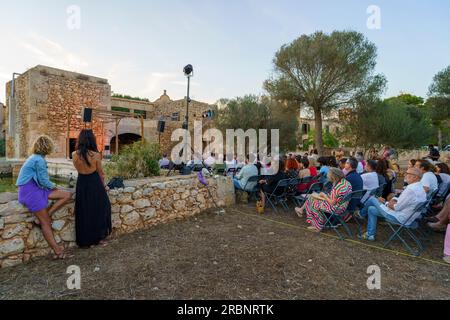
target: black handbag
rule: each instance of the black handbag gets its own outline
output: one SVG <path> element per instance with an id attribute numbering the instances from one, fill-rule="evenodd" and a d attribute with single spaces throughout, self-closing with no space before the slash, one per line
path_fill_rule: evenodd
<path id="1" fill-rule="evenodd" d="M 123 179 L 119 177 L 113 177 L 109 182 L 107 185 L 111 190 L 114 189 L 125 188 L 123 181 Z"/>

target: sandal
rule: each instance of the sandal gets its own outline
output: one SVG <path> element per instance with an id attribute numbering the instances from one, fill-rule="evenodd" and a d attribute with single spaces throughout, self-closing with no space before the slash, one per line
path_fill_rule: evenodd
<path id="1" fill-rule="evenodd" d="M 301 208 L 297 208 L 296 206 L 295 211 L 298 217 L 303 218 L 304 216 L 303 210 Z"/>

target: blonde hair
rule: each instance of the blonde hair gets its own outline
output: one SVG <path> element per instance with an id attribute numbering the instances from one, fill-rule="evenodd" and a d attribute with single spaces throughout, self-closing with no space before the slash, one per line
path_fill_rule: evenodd
<path id="1" fill-rule="evenodd" d="M 344 173 L 339 169 L 338 168 L 330 167 L 327 175 L 329 182 L 330 180 L 333 184 L 334 185 L 340 181 L 345 177 Z"/>
<path id="2" fill-rule="evenodd" d="M 39 154 L 44 156 L 48 155 L 52 153 L 54 149 L 54 144 L 51 138 L 45 135 L 40 135 L 34 142 L 31 151 L 31 153 L 35 154 Z"/>

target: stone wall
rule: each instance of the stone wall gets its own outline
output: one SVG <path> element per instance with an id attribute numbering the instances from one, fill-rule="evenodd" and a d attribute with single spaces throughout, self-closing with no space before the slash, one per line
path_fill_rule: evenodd
<path id="1" fill-rule="evenodd" d="M 192 216 L 214 206 L 212 202 L 206 188 L 199 183 L 196 176 L 176 176 L 128 181 L 124 182 L 127 188 L 109 191 L 109 196 L 112 206 L 113 237 L 176 220 Z M 0 193 L 0 268 L 12 266 L 29 261 L 36 257 L 48 255 L 51 251 L 44 239 L 40 229 L 33 222 L 36 218 L 17 202 L 17 194 L 7 193 Z M 74 201 L 70 203 L 52 215 L 52 226 L 56 241 L 67 243 L 69 247 L 75 246 Z M 234 187 L 230 178 L 220 176 L 208 179 L 212 195 L 219 206 L 228 206 L 234 204 Z"/>

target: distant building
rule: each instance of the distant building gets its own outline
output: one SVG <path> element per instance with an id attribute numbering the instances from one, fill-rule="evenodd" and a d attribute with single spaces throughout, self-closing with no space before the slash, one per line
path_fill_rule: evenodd
<path id="1" fill-rule="evenodd" d="M 144 138 L 151 142 L 161 141 L 161 152 L 170 152 L 172 144 L 170 140 L 172 131 L 182 127 L 186 111 L 186 99 L 172 100 L 165 91 L 160 98 L 153 102 L 119 98 L 111 96 L 111 87 L 106 79 L 96 77 L 39 65 L 27 71 L 14 80 L 14 92 L 11 91 L 13 83 L 11 81 L 6 84 L 6 93 L 7 101 L 4 115 L 0 122 L 6 138 L 6 153 L 7 159 L 23 159 L 27 157 L 31 146 L 35 138 L 43 133 L 48 135 L 56 142 L 56 150 L 49 158 L 68 158 L 75 147 L 78 134 L 84 126 L 81 116 L 82 108 L 87 107 L 106 111 L 113 110 L 138 114 L 144 118 Z M 92 124 L 92 128 L 96 134 L 99 150 L 108 153 L 115 150 L 116 128 L 115 121 L 111 122 L 94 115 Z M 118 127 L 119 147 L 142 139 L 141 120 L 130 118 L 121 119 Z M 217 107 L 202 102 L 192 101 L 189 106 L 190 127 L 192 130 L 194 120 L 205 121 L 201 115 L 206 111 Z M 157 125 L 160 119 L 166 120 L 165 133 L 158 134 Z"/>

